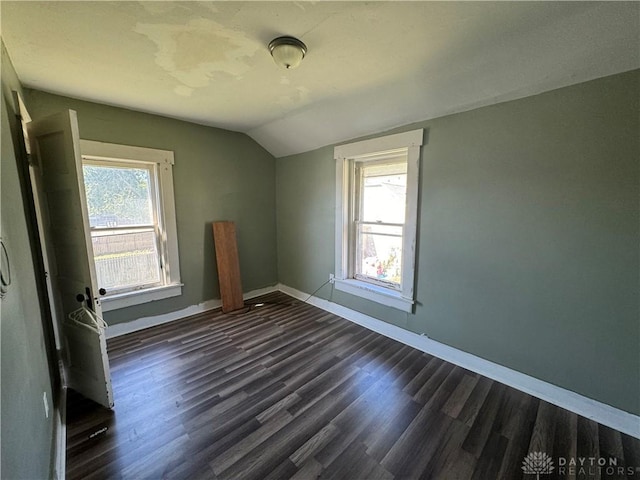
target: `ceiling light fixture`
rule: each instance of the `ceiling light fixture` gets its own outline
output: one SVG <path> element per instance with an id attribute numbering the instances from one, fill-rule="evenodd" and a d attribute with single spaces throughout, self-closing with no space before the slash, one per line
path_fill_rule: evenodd
<path id="1" fill-rule="evenodd" d="M 276 63 L 277 64 L 287 69 L 291 69 L 295 68 L 299 65 L 306 54 L 307 48 L 303 42 L 293 37 L 287 36 L 282 36 L 271 41 L 268 46 L 270 52 Z"/>

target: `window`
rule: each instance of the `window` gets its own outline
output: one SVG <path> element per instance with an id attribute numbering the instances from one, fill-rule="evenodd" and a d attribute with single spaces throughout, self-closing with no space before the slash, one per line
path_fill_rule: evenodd
<path id="1" fill-rule="evenodd" d="M 418 181 L 420 148 L 422 144 L 423 130 L 413 131 L 335 147 L 337 194 L 336 243 L 336 288 L 404 311 L 411 311 L 414 303 L 414 277 L 417 219 Z"/>
<path id="2" fill-rule="evenodd" d="M 406 154 L 384 160 L 364 162 L 355 161 L 355 213 L 353 222 L 355 233 L 354 278 L 398 290 L 401 286 L 402 256 L 402 242 L 405 218 L 406 187 L 407 171 Z"/>
<path id="3" fill-rule="evenodd" d="M 124 146 L 82 140 L 81 145 L 85 194 L 89 215 L 89 222 L 98 287 L 106 289 L 107 293 L 102 299 L 103 310 L 111 310 L 181 294 L 177 248 L 177 239 L 172 174 L 173 152 L 137 147 Z"/>

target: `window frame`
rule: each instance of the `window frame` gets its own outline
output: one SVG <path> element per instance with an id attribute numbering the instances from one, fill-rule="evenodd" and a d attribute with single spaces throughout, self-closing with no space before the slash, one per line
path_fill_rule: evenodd
<path id="1" fill-rule="evenodd" d="M 101 298 L 102 311 L 108 311 L 148 302 L 181 295 L 183 285 L 180 280 L 180 275 L 173 181 L 174 152 L 170 151 L 85 140 L 80 140 L 80 147 L 83 164 L 105 164 L 113 166 L 128 164 L 132 166 L 148 164 L 155 170 L 156 175 L 152 182 L 155 186 L 154 198 L 157 207 L 154 212 L 155 228 L 159 230 L 156 235 L 158 243 L 158 253 L 161 266 L 162 285 L 156 284 L 108 294 Z"/>
<path id="2" fill-rule="evenodd" d="M 404 311 L 412 312 L 415 301 L 414 289 L 418 210 L 420 153 L 424 134 L 423 128 L 411 131 L 338 146 L 334 148 L 334 157 L 336 165 L 335 284 L 335 289 Z M 355 258 L 357 237 L 355 230 L 357 184 L 356 179 L 356 165 L 396 157 L 400 154 L 406 154 L 407 164 L 407 180 L 405 218 L 403 235 L 402 278 L 400 289 L 391 288 L 379 282 L 374 282 L 355 277 Z"/>
<path id="3" fill-rule="evenodd" d="M 147 224 L 97 227 L 92 227 L 90 218 L 89 226 L 92 242 L 95 237 L 123 234 L 153 232 L 155 246 L 158 253 L 159 266 L 159 277 L 157 282 L 117 288 L 113 288 L 110 293 L 115 295 L 165 286 L 168 281 L 164 266 L 166 243 L 162 241 L 162 233 L 164 229 L 163 221 L 161 213 L 162 209 L 159 191 L 158 163 L 137 160 L 111 159 L 107 160 L 103 158 L 83 154 L 82 159 L 83 171 L 85 166 L 109 168 L 134 169 L 146 170 L 149 174 L 150 199 L 152 204 L 152 216 L 151 223 Z"/>
<path id="4" fill-rule="evenodd" d="M 402 223 L 394 223 L 379 221 L 372 222 L 364 219 L 364 185 L 366 176 L 365 171 L 367 166 L 407 164 L 405 150 L 396 153 L 386 154 L 378 158 L 373 158 L 362 161 L 355 160 L 353 166 L 354 172 L 353 193 L 353 216 L 351 228 L 352 228 L 353 239 L 351 244 L 353 255 L 353 259 L 351 264 L 353 268 L 353 278 L 359 280 L 393 290 L 397 291 L 401 291 L 402 282 L 399 284 L 393 282 L 372 277 L 360 272 L 358 266 L 361 246 L 360 237 L 364 234 L 362 230 L 363 225 L 371 225 L 387 227 L 399 227 L 402 231 L 401 237 L 404 238 L 406 217 Z M 384 235 L 379 233 L 373 233 L 373 235 Z"/>

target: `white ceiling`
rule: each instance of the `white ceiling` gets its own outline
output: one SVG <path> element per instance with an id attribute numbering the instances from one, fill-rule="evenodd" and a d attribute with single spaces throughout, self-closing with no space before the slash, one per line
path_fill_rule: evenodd
<path id="1" fill-rule="evenodd" d="M 2 35 L 21 82 L 26 86 L 73 97 L 140 110 L 247 133 L 277 157 L 308 150 L 414 122 L 524 96 L 640 67 L 640 2 L 188 2 L 13 2 L 3 0 L 0 4 Z M 298 69 L 289 71 L 276 67 L 266 47 L 271 39 L 284 34 L 296 36 L 306 43 L 309 53 Z"/>

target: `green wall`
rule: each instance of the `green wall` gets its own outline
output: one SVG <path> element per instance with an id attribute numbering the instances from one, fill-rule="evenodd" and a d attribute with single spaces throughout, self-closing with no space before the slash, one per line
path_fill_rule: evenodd
<path id="1" fill-rule="evenodd" d="M 517 100 L 407 126 L 393 132 L 425 127 L 428 140 L 422 151 L 417 280 L 417 308 L 412 316 L 323 287 L 318 295 L 454 347 L 622 409 L 640 415 L 639 227 L 640 71 L 633 71 Z M 335 172 L 332 146 L 277 160 L 277 217 L 279 282 L 310 293 L 325 282 L 334 269 Z"/>
<path id="2" fill-rule="evenodd" d="M 109 325 L 175 311 L 213 299 L 220 298 L 214 252 L 211 222 L 219 220 L 230 220 L 236 222 L 243 291 L 248 291 L 277 284 L 275 213 L 275 160 L 270 154 L 246 135 L 168 118 L 54 95 L 35 90 L 27 90 L 27 103 L 31 116 L 36 119 L 67 109 L 77 110 L 81 138 L 92 140 L 170 150 L 175 152 L 174 181 L 181 279 L 184 284 L 182 296 L 148 303 L 120 310 L 105 312 L 104 316 Z"/>
<path id="3" fill-rule="evenodd" d="M 633 71 L 513 101 L 403 127 L 392 132 L 425 128 L 427 141 L 422 154 L 416 290 L 418 303 L 414 315 L 401 312 L 323 287 L 317 295 L 449 345 L 633 413 L 640 414 L 639 309 L 640 159 L 640 71 Z M 25 96 L 33 119 L 71 107 L 78 112 L 81 138 L 173 150 L 176 158 L 174 177 L 182 280 L 185 284 L 183 296 L 106 313 L 105 318 L 112 324 L 178 310 L 219 296 L 210 221 L 231 219 L 237 223 L 244 291 L 281 283 L 310 293 L 324 283 L 334 268 L 335 169 L 332 146 L 276 160 L 246 135 L 31 90 Z M 10 244 L 15 285 L 2 303 L 2 433 L 13 441 L 2 443 L 2 478 L 45 478 L 50 470 L 53 426 L 43 415 L 42 392 L 52 395 L 40 309 L 30 296 L 36 285 L 15 161 L 7 119 L 13 104 L 2 100 L 2 237 Z M 20 84 L 3 56 L 3 94 Z"/>
<path id="4" fill-rule="evenodd" d="M 6 247 L 10 261 L 12 283 L 9 287 L 5 297 L 0 300 L 1 377 L 1 419 L 2 431 L 0 479 L 42 479 L 51 477 L 53 437 L 53 403 L 52 386 L 54 382 L 50 375 L 43 328 L 43 314 L 39 305 L 34 259 L 32 255 L 18 169 L 17 157 L 12 140 L 12 127 L 16 127 L 14 104 L 11 94 L 12 90 L 22 91 L 6 51 L 2 43 L 1 153 L 0 176 L 0 211 L 1 220 L 0 235 Z M 49 418 L 45 418 L 43 397 L 46 391 L 50 409 Z"/>

